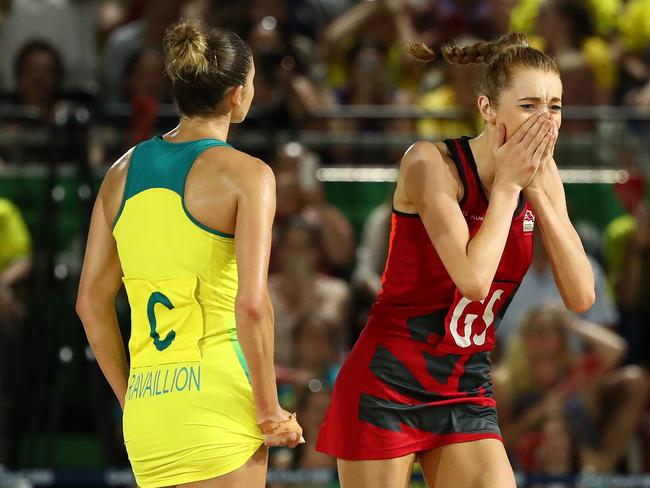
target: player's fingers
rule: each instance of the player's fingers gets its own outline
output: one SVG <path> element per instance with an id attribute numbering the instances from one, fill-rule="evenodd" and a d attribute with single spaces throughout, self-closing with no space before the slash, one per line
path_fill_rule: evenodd
<path id="1" fill-rule="evenodd" d="M 539 162 L 546 149 L 549 145 L 552 137 L 551 133 L 547 131 L 546 134 L 543 135 L 541 143 L 537 147 L 532 155 L 533 162 Z"/>
<path id="2" fill-rule="evenodd" d="M 541 113 L 537 113 L 530 116 L 514 133 L 510 139 L 514 143 L 518 143 L 522 141 L 529 130 L 534 126 L 536 122 L 538 122 L 542 114 Z"/>
<path id="3" fill-rule="evenodd" d="M 532 155 L 537 148 L 542 142 L 546 134 L 549 133 L 551 126 L 550 121 L 544 120 L 534 126 L 531 130 L 529 130 L 521 144 L 525 149 L 529 155 Z"/>
<path id="4" fill-rule="evenodd" d="M 558 131 L 555 130 L 551 131 L 551 137 L 542 157 L 545 159 L 550 158 L 553 156 L 556 140 L 557 142 L 557 132 Z"/>

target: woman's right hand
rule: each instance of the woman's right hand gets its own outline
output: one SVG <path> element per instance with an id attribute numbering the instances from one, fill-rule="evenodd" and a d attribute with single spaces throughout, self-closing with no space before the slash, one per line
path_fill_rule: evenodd
<path id="1" fill-rule="evenodd" d="M 274 413 L 258 417 L 258 423 L 263 435 L 265 445 L 270 447 L 283 446 L 287 446 L 294 449 L 297 445 L 305 442 L 303 436 L 303 429 L 297 422 L 295 413 L 290 413 L 279 407 Z"/>
<path id="2" fill-rule="evenodd" d="M 552 127 L 549 114 L 537 114 L 528 118 L 506 142 L 506 130 L 504 124 L 499 124 L 497 131 L 497 141 L 492 153 L 496 163 L 496 171 L 494 187 L 513 188 L 520 191 L 528 185 L 537 172 L 540 162 L 552 139 Z"/>

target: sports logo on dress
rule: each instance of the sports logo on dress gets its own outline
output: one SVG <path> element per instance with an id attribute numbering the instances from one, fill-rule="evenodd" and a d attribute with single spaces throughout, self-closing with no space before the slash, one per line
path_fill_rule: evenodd
<path id="1" fill-rule="evenodd" d="M 535 220 L 535 216 L 531 210 L 526 210 L 523 221 L 523 231 L 526 232 L 532 232 L 534 228 Z"/>

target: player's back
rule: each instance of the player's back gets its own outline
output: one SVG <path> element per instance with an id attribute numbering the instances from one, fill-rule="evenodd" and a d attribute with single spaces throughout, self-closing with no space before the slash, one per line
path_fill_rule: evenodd
<path id="1" fill-rule="evenodd" d="M 122 201 L 113 229 L 131 310 L 130 364 L 131 368 L 125 405 L 124 428 L 126 446 L 140 484 L 173 485 L 183 483 L 188 466 L 184 459 L 211 459 L 215 476 L 232 468 L 223 464 L 224 452 L 232 454 L 232 464 L 247 458 L 260 446 L 261 438 L 256 421 L 246 362 L 237 340 L 234 308 L 238 285 L 234 236 L 203 225 L 188 209 L 186 192 L 194 191 L 197 201 L 196 187 L 205 182 L 189 185 L 188 176 L 195 161 L 209 148 L 228 148 L 227 144 L 212 138 L 172 144 L 157 136 L 136 146 L 131 155 Z"/>

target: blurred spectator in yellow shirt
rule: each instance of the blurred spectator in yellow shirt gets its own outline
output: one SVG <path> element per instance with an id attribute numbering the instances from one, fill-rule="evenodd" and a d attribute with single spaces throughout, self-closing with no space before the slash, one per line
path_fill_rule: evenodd
<path id="1" fill-rule="evenodd" d="M 650 315 L 650 220 L 647 203 L 645 198 L 646 182 L 644 175 L 632 173 L 628 181 L 615 185 L 615 192 L 625 212 L 607 225 L 604 234 L 604 256 L 609 281 L 614 293 L 620 313 L 619 333 L 629 342 L 628 361 L 637 364 L 650 365 L 650 355 L 647 350 L 647 341 L 650 336 L 647 326 Z"/>
<path id="2" fill-rule="evenodd" d="M 31 240 L 27 228 L 17 207 L 6 199 L 0 199 L 0 324 L 10 323 L 24 316 L 24 308 L 14 293 L 14 285 L 27 277 L 31 269 Z"/>
<path id="3" fill-rule="evenodd" d="M 21 379 L 20 375 L 10 374 L 11 370 L 15 372 L 21 361 L 21 345 L 20 324 L 25 315 L 25 308 L 16 291 L 16 285 L 27 278 L 31 270 L 31 238 L 18 208 L 6 199 L 0 197 L 0 464 L 6 463 L 10 454 L 16 447 L 10 439 L 7 427 L 11 425 L 10 418 Z"/>

